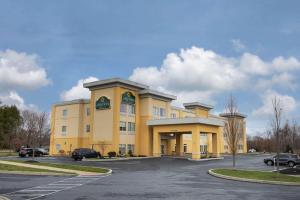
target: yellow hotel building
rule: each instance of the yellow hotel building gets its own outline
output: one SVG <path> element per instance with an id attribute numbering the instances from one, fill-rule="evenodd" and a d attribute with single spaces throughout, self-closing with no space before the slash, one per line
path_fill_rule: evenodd
<path id="1" fill-rule="evenodd" d="M 223 131 L 224 123 L 226 120 L 226 113 L 219 116 L 210 114 L 211 106 L 197 102 L 187 103 L 183 103 L 184 108 L 180 108 L 171 106 L 171 102 L 176 99 L 176 96 L 171 95 L 152 90 L 148 86 L 131 81 L 118 78 L 97 81 L 83 84 L 91 91 L 91 95 L 90 99 L 81 99 L 54 104 L 52 108 L 51 123 L 50 155 L 69 154 L 74 148 L 92 148 L 98 151 L 103 155 L 107 155 L 108 152 L 113 151 L 120 155 L 124 155 L 130 153 L 137 156 L 156 156 L 167 155 L 186 156 L 196 160 L 205 157 L 219 157 L 221 153 L 228 153 L 228 146 L 224 140 Z M 243 153 L 247 151 L 246 140 L 245 116 L 237 112 L 236 116 L 243 121 L 243 136 L 238 145 L 238 153 Z"/>

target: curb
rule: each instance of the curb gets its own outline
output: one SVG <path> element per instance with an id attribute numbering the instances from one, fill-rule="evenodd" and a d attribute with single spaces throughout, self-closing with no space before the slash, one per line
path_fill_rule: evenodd
<path id="1" fill-rule="evenodd" d="M 190 161 L 199 162 L 204 161 L 208 161 L 219 160 L 223 160 L 224 158 L 225 157 L 221 157 L 217 158 L 206 158 L 202 159 L 194 160 L 190 158 L 187 159 Z"/>
<path id="2" fill-rule="evenodd" d="M 0 200 L 10 200 L 10 199 L 4 196 L 0 195 Z"/>
<path id="3" fill-rule="evenodd" d="M 45 176 L 76 176 L 76 174 L 61 173 L 49 172 L 41 172 L 25 171 L 10 171 L 0 170 L 0 174 L 6 174 L 23 175 L 28 175 Z M 1 200 L 1 197 L 0 199 Z"/>
<path id="4" fill-rule="evenodd" d="M 259 180 L 243 178 L 234 177 L 230 176 L 223 175 L 213 172 L 211 168 L 209 171 L 208 169 L 208 174 L 209 174 L 216 177 L 225 179 L 230 180 L 246 182 L 256 183 L 265 184 L 281 185 L 292 186 L 300 186 L 300 183 L 284 182 L 275 181 Z"/>
<path id="5" fill-rule="evenodd" d="M 146 159 L 157 158 L 155 157 L 137 157 L 135 158 L 126 158 L 110 159 L 95 159 L 91 160 L 83 158 L 82 161 L 97 162 L 109 162 L 122 161 L 135 160 L 139 160 Z"/>
<path id="6" fill-rule="evenodd" d="M 103 174 L 105 175 L 113 173 L 111 169 L 103 168 L 109 171 L 104 173 L 91 172 L 76 170 L 61 168 L 55 167 L 43 166 L 39 165 L 35 165 L 20 163 L 9 161 L 0 161 L 0 164 L 5 164 L 19 166 L 23 167 L 27 167 L 37 169 L 44 169 L 53 171 L 57 171 L 59 173 L 68 173 L 80 175 L 97 175 Z M 48 172 L 51 173 L 53 172 Z"/>
<path id="7" fill-rule="evenodd" d="M 104 168 L 108 170 L 108 172 L 102 174 L 108 174 L 106 175 L 112 174 L 112 169 L 106 168 Z"/>

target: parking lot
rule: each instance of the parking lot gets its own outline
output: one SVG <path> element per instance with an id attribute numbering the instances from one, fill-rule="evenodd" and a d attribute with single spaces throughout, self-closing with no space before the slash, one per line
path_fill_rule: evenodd
<path id="1" fill-rule="evenodd" d="M 212 168 L 231 167 L 231 158 L 226 156 L 224 160 L 205 161 L 197 162 L 182 159 L 166 158 L 154 158 L 138 160 L 103 162 L 95 162 L 89 161 L 75 162 L 67 158 L 39 158 L 40 161 L 68 163 L 106 167 L 113 169 L 113 174 L 109 176 L 99 177 L 95 177 L 95 179 L 72 177 L 36 176 L 12 175 L 0 174 L 0 194 L 8 193 L 17 195 L 10 195 L 9 198 L 14 199 L 62 199 L 66 200 L 71 199 L 81 200 L 88 199 L 103 199 L 107 200 L 114 199 L 206 199 L 300 199 L 300 188 L 295 186 L 284 186 L 239 182 L 216 178 L 207 174 L 207 170 Z M 274 168 L 265 165 L 261 160 L 270 155 L 244 155 L 237 158 L 237 165 L 239 168 L 250 169 L 271 170 Z M 23 194 L 21 190 L 28 190 L 32 192 L 26 197 L 17 194 Z M 47 194 L 42 197 L 37 196 L 38 193 Z"/>

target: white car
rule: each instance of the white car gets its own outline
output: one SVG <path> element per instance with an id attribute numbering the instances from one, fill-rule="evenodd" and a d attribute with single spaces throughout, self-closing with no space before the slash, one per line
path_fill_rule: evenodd
<path id="1" fill-rule="evenodd" d="M 256 151 L 256 150 L 252 148 L 253 149 L 249 149 L 249 153 L 255 153 Z"/>

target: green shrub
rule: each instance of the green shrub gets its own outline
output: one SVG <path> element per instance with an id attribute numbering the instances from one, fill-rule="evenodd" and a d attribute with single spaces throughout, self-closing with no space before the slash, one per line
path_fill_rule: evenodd
<path id="1" fill-rule="evenodd" d="M 128 154 L 130 157 L 133 157 L 133 152 L 130 150 L 129 149 Z"/>

